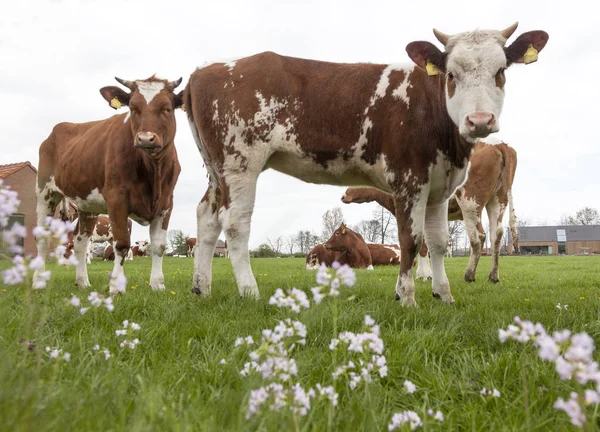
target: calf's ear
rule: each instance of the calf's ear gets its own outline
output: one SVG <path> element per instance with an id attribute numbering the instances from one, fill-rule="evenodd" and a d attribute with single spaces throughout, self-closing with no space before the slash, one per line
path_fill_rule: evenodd
<path id="1" fill-rule="evenodd" d="M 115 86 L 108 86 L 100 89 L 100 92 L 103 98 L 108 102 L 110 107 L 114 109 L 117 109 L 123 106 L 128 106 L 130 98 L 130 94 Z"/>
<path id="2" fill-rule="evenodd" d="M 537 61 L 539 52 L 544 48 L 550 36 L 544 31 L 532 31 L 521 34 L 510 46 L 505 48 L 505 52 L 507 60 L 507 67 L 514 63 L 523 63 L 528 64 Z"/>
<path id="3" fill-rule="evenodd" d="M 181 108 L 185 111 L 186 110 L 184 106 L 184 89 L 174 96 L 174 109 Z"/>

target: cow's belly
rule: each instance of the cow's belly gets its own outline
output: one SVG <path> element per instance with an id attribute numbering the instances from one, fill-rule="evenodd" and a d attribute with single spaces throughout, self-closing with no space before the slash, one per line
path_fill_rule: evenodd
<path id="1" fill-rule="evenodd" d="M 103 214 L 108 212 L 106 201 L 104 199 L 103 195 L 99 191 L 97 187 L 91 191 L 89 195 L 84 198 L 78 197 L 68 197 L 76 206 L 80 211 L 93 214 Z"/>
<path id="2" fill-rule="evenodd" d="M 369 186 L 378 187 L 381 189 L 389 189 L 382 172 L 381 168 L 376 165 L 369 165 L 365 163 L 364 166 L 358 166 L 353 162 L 345 161 L 341 158 L 329 161 L 326 168 L 309 157 L 291 153 L 277 152 L 270 157 L 264 169 L 270 168 L 297 178 L 308 183 L 325 184 L 344 186 Z"/>

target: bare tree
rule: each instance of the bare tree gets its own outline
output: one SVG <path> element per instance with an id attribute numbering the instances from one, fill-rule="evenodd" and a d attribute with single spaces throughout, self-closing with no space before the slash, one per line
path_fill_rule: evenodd
<path id="1" fill-rule="evenodd" d="M 342 212 L 341 207 L 335 207 L 335 208 L 328 210 L 323 214 L 322 218 L 323 226 L 322 237 L 323 241 L 327 241 L 335 231 L 344 221 L 343 213 Z"/>
<path id="2" fill-rule="evenodd" d="M 597 209 L 589 207 L 584 207 L 576 212 L 575 216 L 569 216 L 565 218 L 561 219 L 562 224 L 567 225 L 596 225 L 600 224 L 600 214 Z"/>
<path id="3" fill-rule="evenodd" d="M 452 244 L 452 249 L 458 246 L 460 238 L 464 235 L 465 231 L 465 227 L 464 222 L 460 220 L 454 221 L 448 221 L 448 228 L 449 234 Z"/>
<path id="4" fill-rule="evenodd" d="M 307 254 L 319 241 L 319 237 L 309 231 L 304 231 L 300 230 L 295 236 L 296 240 L 296 245 L 299 249 L 301 254 Z"/>
<path id="5" fill-rule="evenodd" d="M 297 242 L 296 235 L 289 235 L 285 241 L 285 246 L 287 251 L 290 256 L 294 254 L 294 250 L 296 249 Z"/>
<path id="6" fill-rule="evenodd" d="M 379 227 L 379 239 L 382 244 L 389 242 L 394 242 L 396 238 L 396 219 L 394 215 L 382 206 L 378 206 L 378 208 L 374 211 L 373 216 L 376 221 L 378 221 Z"/>
<path id="7" fill-rule="evenodd" d="M 519 227 L 529 226 L 532 225 L 531 220 L 523 217 L 517 217 L 516 220 L 516 226 Z"/>
<path id="8" fill-rule="evenodd" d="M 380 224 L 379 220 L 375 219 L 370 220 L 364 220 L 362 221 L 352 229 L 357 232 L 363 236 L 366 242 L 371 243 L 376 243 L 381 231 Z"/>
<path id="9" fill-rule="evenodd" d="M 282 236 L 278 236 L 275 240 L 271 240 L 270 238 L 267 238 L 267 241 L 271 249 L 278 255 L 281 253 L 281 249 L 283 248 L 284 244 L 284 240 Z"/>

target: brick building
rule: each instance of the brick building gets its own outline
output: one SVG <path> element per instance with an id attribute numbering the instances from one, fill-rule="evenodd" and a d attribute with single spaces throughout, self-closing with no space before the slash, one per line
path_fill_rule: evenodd
<path id="1" fill-rule="evenodd" d="M 519 236 L 519 248 L 521 254 L 537 254 L 558 255 L 562 254 L 571 255 L 583 255 L 600 254 L 600 225 L 568 225 L 566 226 L 527 226 L 518 228 Z M 512 238 L 509 230 L 508 234 L 509 250 L 512 250 Z"/>
<path id="2" fill-rule="evenodd" d="M 2 179 L 4 185 L 17 192 L 20 203 L 16 213 L 11 216 L 9 220 L 9 228 L 13 223 L 17 222 L 26 227 L 28 234 L 22 243 L 25 255 L 35 256 L 37 252 L 35 240 L 32 235 L 32 230 L 37 224 L 35 187 L 37 175 L 37 170 L 29 161 L 4 165 L 0 165 L 0 179 Z M 69 209 L 71 217 L 75 214 L 76 209 L 72 204 Z M 60 209 L 57 209 L 57 216 Z"/>

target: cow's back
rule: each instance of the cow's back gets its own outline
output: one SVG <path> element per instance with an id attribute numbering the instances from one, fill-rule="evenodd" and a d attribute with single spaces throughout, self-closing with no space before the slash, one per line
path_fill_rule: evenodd
<path id="1" fill-rule="evenodd" d="M 400 250 L 397 245 L 367 244 L 367 245 L 371 254 L 372 265 L 400 265 Z"/>

